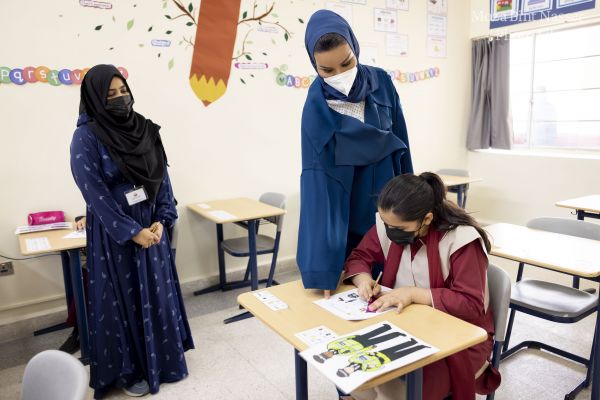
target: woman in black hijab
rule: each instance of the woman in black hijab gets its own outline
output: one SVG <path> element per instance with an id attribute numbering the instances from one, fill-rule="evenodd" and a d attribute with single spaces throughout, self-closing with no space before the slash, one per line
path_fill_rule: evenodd
<path id="1" fill-rule="evenodd" d="M 121 387 L 128 395 L 137 396 L 158 392 L 160 383 L 178 381 L 188 375 L 184 352 L 194 347 L 182 299 L 169 239 L 163 230 L 173 226 L 177 218 L 176 204 L 168 174 L 166 156 L 159 133 L 160 126 L 132 110 L 134 99 L 123 75 L 113 65 L 97 65 L 89 70 L 82 83 L 80 113 L 71 145 L 71 167 L 73 176 L 87 204 L 86 223 L 89 277 L 89 306 L 88 315 L 91 349 L 91 373 L 90 386 L 95 389 L 95 398 L 100 398 L 114 386 Z"/>

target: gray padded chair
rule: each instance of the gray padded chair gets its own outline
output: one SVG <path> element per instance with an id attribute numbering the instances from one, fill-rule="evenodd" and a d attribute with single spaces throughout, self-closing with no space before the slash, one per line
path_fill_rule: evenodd
<path id="1" fill-rule="evenodd" d="M 56 350 L 47 350 L 36 355 L 28 362 L 24 373 L 22 385 L 21 400 L 85 400 L 87 393 L 89 381 L 87 370 L 79 360 L 67 353 Z"/>
<path id="2" fill-rule="evenodd" d="M 458 176 L 465 177 L 470 177 L 468 170 L 460 169 L 453 169 L 447 168 L 445 169 L 441 169 L 437 171 L 437 174 Z M 450 187 L 446 190 L 450 193 L 457 193 L 457 202 L 460 207 L 465 208 L 466 206 L 467 195 L 469 187 L 469 184 L 464 185 L 463 196 L 462 204 L 460 204 L 459 197 L 459 188 L 455 186 L 456 187 Z"/>
<path id="3" fill-rule="evenodd" d="M 600 225 L 591 223 L 581 224 L 579 220 L 551 217 L 540 217 L 529 221 L 527 227 L 534 229 L 580 237 L 595 240 L 600 240 Z M 573 288 L 579 288 L 580 277 L 573 277 Z M 589 293 L 595 293 L 595 290 L 591 289 Z"/>
<path id="4" fill-rule="evenodd" d="M 510 278 L 504 270 L 492 264 L 488 264 L 487 279 L 489 291 L 489 303 L 492 308 L 494 316 L 494 326 L 495 328 L 494 343 L 492 358 L 492 364 L 495 368 L 499 367 L 501 356 L 501 351 L 505 338 L 509 305 L 511 296 L 511 283 Z M 487 400 L 494 400 L 495 393 L 487 394 Z"/>
<path id="5" fill-rule="evenodd" d="M 547 320 L 562 323 L 575 323 L 595 312 L 598 304 L 598 297 L 590 293 L 571 287 L 549 282 L 529 279 L 522 280 L 524 263 L 520 263 L 517 275 L 517 282 L 513 285 L 510 305 L 511 309 L 506 338 L 503 349 L 502 359 L 510 356 L 524 348 L 542 349 L 582 364 L 587 368 L 586 379 L 572 391 L 566 395 L 564 399 L 574 399 L 578 392 L 590 384 L 591 365 L 594 354 L 592 353 L 588 359 L 579 356 L 537 341 L 525 341 L 508 350 L 508 347 L 515 314 L 518 311 Z M 527 225 L 529 228 L 596 240 L 600 240 L 600 225 L 589 222 L 563 218 L 541 217 L 529 221 Z"/>
<path id="6" fill-rule="evenodd" d="M 283 225 L 284 215 L 266 218 L 266 221 L 276 225 L 276 234 L 275 238 L 266 235 L 256 234 L 256 243 L 257 255 L 273 254 L 268 278 L 265 280 L 260 280 L 260 283 L 266 283 L 267 288 L 273 284 L 279 284 L 274 280 L 274 276 L 281 234 Z M 224 240 L 221 245 L 223 250 L 234 257 L 249 257 L 250 255 L 247 236 Z M 284 194 L 269 192 L 261 195 L 259 201 L 285 210 L 285 204 L 286 198 Z M 249 279 L 250 270 L 248 265 L 245 273 L 244 282 Z M 259 224 L 257 224 L 257 234 L 258 232 Z"/>
<path id="7" fill-rule="evenodd" d="M 493 353 L 492 354 L 492 364 L 495 368 L 499 367 L 501 356 L 501 350 L 505 337 L 508 311 L 511 293 L 511 285 L 510 278 L 504 270 L 492 264 L 488 265 L 487 278 L 489 293 L 489 304 L 492 308 L 494 315 L 494 325 L 495 329 Z M 487 395 L 486 400 L 494 400 L 495 392 Z M 453 400 L 451 394 L 443 400 Z"/>

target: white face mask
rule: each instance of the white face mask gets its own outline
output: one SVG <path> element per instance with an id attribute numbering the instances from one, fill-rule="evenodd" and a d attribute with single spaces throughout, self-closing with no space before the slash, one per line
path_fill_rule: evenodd
<path id="1" fill-rule="evenodd" d="M 358 70 L 356 66 L 342 73 L 329 77 L 323 78 L 326 83 L 330 86 L 347 96 L 350 92 L 355 80 Z"/>

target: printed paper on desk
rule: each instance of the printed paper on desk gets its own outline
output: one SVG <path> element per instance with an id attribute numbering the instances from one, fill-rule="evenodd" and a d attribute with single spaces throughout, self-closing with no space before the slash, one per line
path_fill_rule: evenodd
<path id="1" fill-rule="evenodd" d="M 205 203 L 199 203 L 196 205 L 200 208 L 205 209 L 209 209 L 212 207 Z"/>
<path id="2" fill-rule="evenodd" d="M 84 230 L 80 230 L 82 231 L 75 231 L 63 236 L 63 239 L 85 239 L 86 237 L 86 231 Z"/>
<path id="3" fill-rule="evenodd" d="M 315 345 L 300 353 L 303 358 L 333 382 L 344 392 L 350 393 L 366 382 L 378 376 L 415 362 L 439 351 L 440 350 L 400 329 L 387 321 L 382 321 L 338 338 Z"/>
<path id="4" fill-rule="evenodd" d="M 361 299 L 358 293 L 358 289 L 354 289 L 333 295 L 328 299 L 321 299 L 314 301 L 314 303 L 342 319 L 351 321 L 356 320 L 364 320 L 372 318 L 394 309 L 393 307 L 381 312 L 368 312 L 367 309 L 368 305 L 367 301 Z M 392 290 L 381 285 L 382 293 Z"/>
<path id="5" fill-rule="evenodd" d="M 208 214 L 219 220 L 231 220 L 236 219 L 238 218 L 234 215 L 222 210 L 215 210 L 217 211 L 212 211 L 208 212 Z"/>
<path id="6" fill-rule="evenodd" d="M 28 252 L 36 252 L 40 251 L 49 250 L 50 249 L 50 245 L 47 237 L 38 237 L 40 238 L 36 238 L 26 239 L 26 248 Z"/>
<path id="7" fill-rule="evenodd" d="M 311 346 L 321 343 L 325 341 L 329 341 L 337 337 L 337 334 L 327 327 L 323 325 L 317 327 L 300 332 L 299 332 L 294 335 L 308 345 Z"/>
<path id="8" fill-rule="evenodd" d="M 271 309 L 271 310 L 276 311 L 289 308 L 287 307 L 289 306 L 271 293 L 266 290 L 261 290 L 263 291 L 253 292 L 254 296 L 258 298 L 261 302 Z"/>
<path id="9" fill-rule="evenodd" d="M 26 233 L 37 232 L 52 230 L 67 229 L 72 229 L 72 222 L 59 222 L 55 223 L 40 225 L 31 225 L 21 226 L 16 228 L 15 233 L 17 235 Z"/>

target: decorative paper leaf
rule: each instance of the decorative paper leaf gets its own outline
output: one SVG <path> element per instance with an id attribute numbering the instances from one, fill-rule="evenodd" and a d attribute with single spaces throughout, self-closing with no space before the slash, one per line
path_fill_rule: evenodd
<path id="1" fill-rule="evenodd" d="M 246 59 L 251 60 L 252 60 L 252 57 L 250 55 L 246 54 L 245 57 Z"/>
<path id="2" fill-rule="evenodd" d="M 103 25 L 99 25 L 95 27 L 96 32 L 97 31 L 101 30 Z"/>
<path id="3" fill-rule="evenodd" d="M 114 47 L 111 47 L 108 49 L 109 51 L 114 49 Z"/>
<path id="4" fill-rule="evenodd" d="M 174 59 L 171 59 L 168 63 L 168 69 L 171 70 L 174 65 Z"/>
<path id="5" fill-rule="evenodd" d="M 303 19 L 299 18 L 298 17 L 298 21 L 301 23 L 304 23 Z"/>
<path id="6" fill-rule="evenodd" d="M 193 10 L 193 4 L 190 2 L 188 6 L 188 9 L 191 13 Z"/>
<path id="7" fill-rule="evenodd" d="M 161 53 L 158 53 L 157 57 L 160 58 L 161 57 Z"/>
<path id="8" fill-rule="evenodd" d="M 276 18 L 278 18 L 278 15 L 274 13 L 273 13 L 270 15 Z"/>
<path id="9" fill-rule="evenodd" d="M 286 32 L 284 35 L 285 40 L 288 41 L 289 37 L 288 33 Z"/>
<path id="10" fill-rule="evenodd" d="M 163 9 L 166 9 L 167 5 L 167 2 L 164 2 L 163 5 Z"/>
<path id="11" fill-rule="evenodd" d="M 246 19 L 247 15 L 247 11 L 244 11 L 242 15 L 242 19 Z"/>
<path id="12" fill-rule="evenodd" d="M 148 32 L 152 31 L 153 27 L 154 26 L 150 26 L 148 29 Z"/>
<path id="13" fill-rule="evenodd" d="M 272 44 L 276 45 L 276 41 L 272 38 L 271 37 Z"/>
<path id="14" fill-rule="evenodd" d="M 164 15 L 167 19 L 171 19 L 173 18 L 169 15 Z"/>
<path id="15" fill-rule="evenodd" d="M 133 27 L 134 23 L 134 19 L 131 19 L 131 20 L 127 22 L 127 30 L 129 30 Z"/>
<path id="16" fill-rule="evenodd" d="M 164 33 L 169 34 L 173 33 L 172 32 L 171 30 L 168 30 Z"/>
<path id="17" fill-rule="evenodd" d="M 190 21 L 191 22 L 187 22 L 186 25 L 188 26 L 192 26 L 194 23 Z"/>
<path id="18" fill-rule="evenodd" d="M 266 52 L 262 52 L 263 55 L 267 56 L 267 53 Z"/>
<path id="19" fill-rule="evenodd" d="M 240 78 L 240 79 L 243 84 L 245 84 L 247 83 L 243 80 L 245 79 Z"/>
<path id="20" fill-rule="evenodd" d="M 144 44 L 141 43 L 137 45 L 140 47 L 144 47 Z"/>

